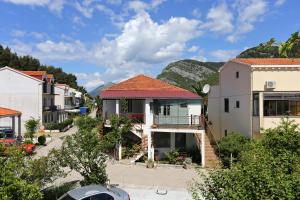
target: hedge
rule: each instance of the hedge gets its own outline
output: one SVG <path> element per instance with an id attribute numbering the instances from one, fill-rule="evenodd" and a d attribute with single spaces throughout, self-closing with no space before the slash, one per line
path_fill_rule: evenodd
<path id="1" fill-rule="evenodd" d="M 73 119 L 68 119 L 63 122 L 59 123 L 48 123 L 44 125 L 46 130 L 59 130 L 61 131 L 68 126 L 72 124 L 73 124 Z"/>

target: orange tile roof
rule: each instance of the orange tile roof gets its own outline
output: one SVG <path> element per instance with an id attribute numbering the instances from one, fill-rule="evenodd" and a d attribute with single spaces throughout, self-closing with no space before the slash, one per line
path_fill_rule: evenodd
<path id="1" fill-rule="evenodd" d="M 19 71 L 30 76 L 42 76 L 47 74 L 47 72 L 45 71 Z"/>
<path id="2" fill-rule="evenodd" d="M 48 74 L 48 78 L 51 79 L 55 78 L 54 77 L 54 75 L 52 74 Z"/>
<path id="3" fill-rule="evenodd" d="M 298 58 L 236 58 L 231 60 L 231 61 L 236 62 L 243 63 L 251 65 L 300 65 L 300 59 Z"/>
<path id="4" fill-rule="evenodd" d="M 140 75 L 121 82 L 105 89 L 101 93 L 100 97 L 104 99 L 133 98 L 172 98 L 177 99 L 175 98 L 186 99 L 201 99 L 201 97 L 196 94 L 189 91 L 170 84 L 164 82 L 160 80 L 145 76 L 146 75 Z"/>
<path id="5" fill-rule="evenodd" d="M 0 107 L 0 117 L 4 117 L 17 116 L 21 115 L 21 112 L 14 110 L 6 108 Z"/>
<path id="6" fill-rule="evenodd" d="M 186 90 L 167 83 L 160 80 L 156 79 L 143 75 L 139 75 L 134 77 L 111 86 L 111 87 L 105 89 L 105 91 L 120 90 L 127 90 L 125 91 L 132 90 L 136 90 L 151 91 L 156 90 L 163 91 L 161 90 L 174 91 L 186 91 Z"/>

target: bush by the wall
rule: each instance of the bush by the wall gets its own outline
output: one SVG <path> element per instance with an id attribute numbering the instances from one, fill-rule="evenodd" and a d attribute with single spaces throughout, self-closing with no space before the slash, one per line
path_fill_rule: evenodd
<path id="1" fill-rule="evenodd" d="M 42 135 L 38 137 L 38 142 L 40 145 L 44 145 L 46 142 L 46 136 L 44 135 Z"/>
<path id="2" fill-rule="evenodd" d="M 58 130 L 62 131 L 64 129 L 68 126 L 73 124 L 73 119 L 67 119 L 63 122 L 59 123 L 49 123 L 45 124 L 45 129 L 48 130 Z"/>
<path id="3" fill-rule="evenodd" d="M 238 133 L 231 133 L 231 134 L 221 139 L 218 143 L 219 148 L 220 152 L 220 156 L 224 167 L 230 167 L 230 163 L 232 162 L 236 162 L 239 160 L 240 154 L 246 147 L 250 140 L 244 136 Z"/>

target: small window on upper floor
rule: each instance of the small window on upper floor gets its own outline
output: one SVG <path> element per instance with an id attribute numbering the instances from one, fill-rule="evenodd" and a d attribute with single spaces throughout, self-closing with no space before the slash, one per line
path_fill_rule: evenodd
<path id="1" fill-rule="evenodd" d="M 227 112 L 228 114 L 229 110 L 229 99 L 228 98 L 224 98 L 224 112 Z"/>
<path id="2" fill-rule="evenodd" d="M 227 130 L 226 128 L 224 132 L 225 137 L 228 135 Z"/>
<path id="3" fill-rule="evenodd" d="M 239 71 L 236 71 L 236 77 L 238 80 L 239 76 Z"/>
<path id="4" fill-rule="evenodd" d="M 236 101 L 236 108 L 240 108 L 240 101 Z"/>

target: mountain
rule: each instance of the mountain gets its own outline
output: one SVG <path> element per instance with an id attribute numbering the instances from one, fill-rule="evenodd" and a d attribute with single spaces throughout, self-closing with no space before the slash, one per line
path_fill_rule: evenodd
<path id="1" fill-rule="evenodd" d="M 186 60 L 181 60 L 171 63 L 164 68 L 161 74 L 156 77 L 161 80 L 180 87 L 193 91 L 192 86 L 196 85 L 200 80 L 200 82 L 204 81 L 208 83 L 213 85 L 218 83 L 218 75 L 217 71 L 225 62 L 204 62 L 188 59 L 184 59 Z"/>
<path id="2" fill-rule="evenodd" d="M 39 60 L 28 55 L 26 56 L 20 56 L 13 52 L 7 47 L 4 48 L 4 47 L 0 45 L 0 68 L 3 67 L 8 66 L 14 68 L 18 70 L 22 70 L 29 71 L 29 70 L 36 71 L 38 70 L 45 71 L 50 74 L 53 74 L 55 78 L 55 81 L 59 83 L 67 84 L 74 88 L 79 89 L 84 92 L 86 90 L 83 88 L 78 86 L 77 83 L 77 79 L 75 75 L 66 73 L 60 68 L 40 64 Z"/>
<path id="3" fill-rule="evenodd" d="M 93 97 L 99 96 L 101 93 L 101 91 L 115 84 L 111 82 L 110 82 L 102 85 L 101 85 L 89 92 L 89 95 Z"/>

